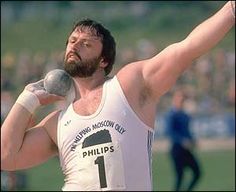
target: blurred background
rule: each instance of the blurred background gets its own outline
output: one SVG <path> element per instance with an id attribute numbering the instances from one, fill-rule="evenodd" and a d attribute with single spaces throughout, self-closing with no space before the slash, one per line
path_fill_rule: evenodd
<path id="1" fill-rule="evenodd" d="M 212 15 L 224 5 L 227 1 L 99 1 L 1 1 L 1 123 L 2 123 L 16 99 L 26 84 L 42 79 L 49 70 L 62 67 L 66 40 L 75 22 L 83 18 L 89 18 L 97 20 L 110 30 L 116 40 L 117 46 L 117 54 L 112 76 L 122 67 L 132 61 L 149 58 L 155 55 L 170 44 L 183 40 L 195 26 Z M 183 87 L 188 96 L 188 100 L 184 108 L 192 115 L 191 130 L 198 141 L 198 148 L 196 152 L 199 157 L 203 171 L 203 176 L 196 190 L 223 191 L 235 191 L 235 28 L 233 28 L 217 46 L 209 52 L 196 60 L 190 68 L 178 79 L 177 86 Z M 46 163 L 31 169 L 13 172 L 1 171 L 1 190 L 61 190 L 63 183 L 63 178 L 57 158 L 53 158 Z M 169 148 L 169 142 L 166 136 L 164 116 L 171 104 L 172 90 L 161 99 L 157 107 L 157 113 L 154 145 L 153 150 L 153 176 L 154 190 L 169 191 L 173 185 L 174 175 L 167 152 Z M 51 111 L 55 109 L 64 107 L 65 103 L 59 103 L 39 109 L 35 115 L 33 123 L 37 123 Z"/>

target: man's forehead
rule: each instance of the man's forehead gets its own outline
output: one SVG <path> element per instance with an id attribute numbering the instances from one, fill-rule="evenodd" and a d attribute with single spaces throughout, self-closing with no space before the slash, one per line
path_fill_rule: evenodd
<path id="1" fill-rule="evenodd" d="M 94 32 L 96 31 L 89 28 L 85 28 L 81 29 L 82 28 L 78 27 L 72 32 L 71 36 L 78 37 L 78 36 L 81 37 L 92 40 L 101 40 L 101 37 L 96 34 L 98 33 Z"/>

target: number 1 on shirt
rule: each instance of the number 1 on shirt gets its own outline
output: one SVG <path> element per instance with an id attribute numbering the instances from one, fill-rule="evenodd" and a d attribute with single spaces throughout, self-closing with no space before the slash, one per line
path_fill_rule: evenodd
<path id="1" fill-rule="evenodd" d="M 106 175 L 104 161 L 104 156 L 98 156 L 95 161 L 95 164 L 99 165 L 98 166 L 99 175 L 100 185 L 101 188 L 106 188 L 107 186 Z"/>

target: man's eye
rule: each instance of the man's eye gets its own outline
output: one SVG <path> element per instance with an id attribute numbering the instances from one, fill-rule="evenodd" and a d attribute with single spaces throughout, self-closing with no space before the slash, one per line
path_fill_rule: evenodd
<path id="1" fill-rule="evenodd" d="M 88 43 L 83 43 L 83 46 L 88 47 L 90 47 L 90 44 Z"/>
<path id="2" fill-rule="evenodd" d="M 74 39 L 70 39 L 69 42 L 71 43 L 75 43 L 77 41 Z"/>

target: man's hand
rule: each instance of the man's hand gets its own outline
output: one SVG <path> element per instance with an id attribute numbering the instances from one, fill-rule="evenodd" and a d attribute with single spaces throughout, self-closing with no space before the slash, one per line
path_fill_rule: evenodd
<path id="1" fill-rule="evenodd" d="M 235 18 L 235 1 L 230 1 L 232 10 L 233 17 Z"/>
<path id="2" fill-rule="evenodd" d="M 41 105 L 45 105 L 53 103 L 60 100 L 64 100 L 65 99 L 64 97 L 53 94 L 49 94 L 48 91 L 47 93 L 43 85 L 43 81 L 44 81 L 43 79 L 39 81 L 34 83 L 28 84 L 25 88 L 25 90 L 29 91 L 36 95 L 39 100 L 39 101 Z"/>

